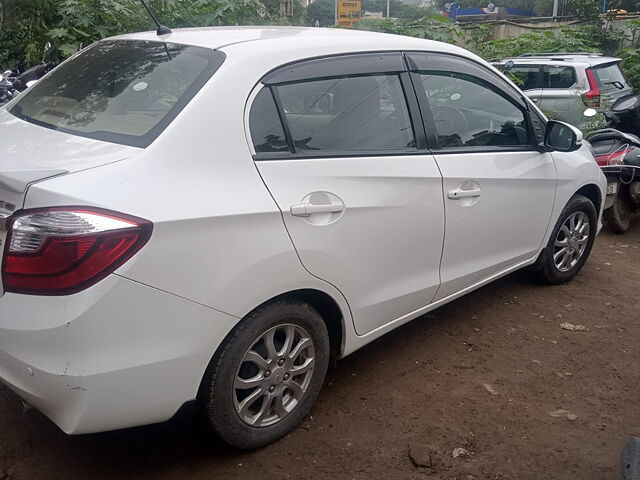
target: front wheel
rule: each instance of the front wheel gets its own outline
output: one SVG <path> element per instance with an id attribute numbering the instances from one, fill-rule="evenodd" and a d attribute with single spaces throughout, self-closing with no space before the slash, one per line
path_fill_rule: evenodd
<path id="1" fill-rule="evenodd" d="M 541 278 L 549 284 L 558 284 L 568 281 L 578 273 L 586 261 L 592 248 L 597 230 L 597 213 L 594 204 L 587 198 L 581 195 L 574 195 L 565 207 L 559 217 L 547 245 L 540 255 L 535 266 Z"/>
<path id="2" fill-rule="evenodd" d="M 257 448 L 272 442 L 286 434 L 298 425 L 309 411 L 322 386 L 329 363 L 329 337 L 324 321 L 314 308 L 303 302 L 281 300 L 261 307 L 240 322 L 222 343 L 210 364 L 201 385 L 199 398 L 205 422 L 222 440 L 235 447 L 245 449 Z"/>
<path id="3" fill-rule="evenodd" d="M 630 227 L 631 219 L 630 199 L 628 192 L 624 186 L 621 186 L 611 207 L 604 211 L 604 219 L 609 229 L 613 232 L 618 234 L 622 234 L 628 231 Z"/>

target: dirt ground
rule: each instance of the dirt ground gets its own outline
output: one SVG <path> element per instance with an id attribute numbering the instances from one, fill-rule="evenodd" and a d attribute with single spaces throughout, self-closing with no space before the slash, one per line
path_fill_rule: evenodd
<path id="1" fill-rule="evenodd" d="M 592 256 L 580 275 L 569 284 L 550 288 L 533 282 L 528 273 L 518 272 L 403 327 L 342 361 L 330 373 L 320 398 L 304 425 L 274 445 L 252 452 L 239 452 L 192 432 L 188 419 L 178 419 L 166 424 L 90 436 L 67 437 L 35 410 L 24 413 L 14 394 L 0 387 L 0 480 L 45 479 L 116 479 L 127 478 L 176 479 L 279 478 L 362 479 L 561 479 L 590 480 L 619 479 L 619 452 L 630 435 L 640 435 L 640 304 L 640 220 L 632 231 L 621 237 L 604 232 L 598 238 Z M 588 331 L 570 331 L 559 328 L 563 321 L 586 326 Z"/>

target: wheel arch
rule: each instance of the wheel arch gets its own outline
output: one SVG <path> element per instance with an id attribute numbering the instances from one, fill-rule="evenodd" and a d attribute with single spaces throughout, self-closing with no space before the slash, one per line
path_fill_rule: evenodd
<path id="1" fill-rule="evenodd" d="M 325 322 L 329 336 L 331 357 L 335 359 L 340 356 L 343 349 L 345 336 L 345 316 L 337 301 L 327 293 L 313 288 L 306 288 L 291 291 L 278 295 L 264 302 L 256 308 L 259 308 L 274 301 L 283 300 L 295 300 L 308 303 L 318 312 Z"/>
<path id="2" fill-rule="evenodd" d="M 601 208 L 602 202 L 602 195 L 600 190 L 598 186 L 592 183 L 584 185 L 575 192 L 576 195 L 581 195 L 587 198 L 593 202 L 597 212 L 599 213 Z"/>

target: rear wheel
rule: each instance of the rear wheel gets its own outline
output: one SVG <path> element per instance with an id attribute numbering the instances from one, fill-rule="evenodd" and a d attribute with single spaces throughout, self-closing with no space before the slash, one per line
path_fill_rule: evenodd
<path id="1" fill-rule="evenodd" d="M 225 340 L 212 360 L 202 384 L 199 397 L 205 421 L 221 439 L 233 446 L 245 449 L 255 448 L 271 443 L 289 432 L 302 421 L 310 409 L 322 386 L 329 362 L 329 338 L 325 323 L 315 309 L 303 302 L 277 301 L 256 310 L 241 322 Z"/>
<path id="2" fill-rule="evenodd" d="M 574 195 L 563 210 L 553 230 L 548 243 L 535 264 L 536 269 L 542 279 L 548 283 L 555 284 L 566 282 L 578 273 L 586 261 L 591 251 L 597 230 L 597 213 L 594 204 L 587 198 L 581 195 Z"/>
<path id="3" fill-rule="evenodd" d="M 604 211 L 604 219 L 609 229 L 613 232 L 619 234 L 625 233 L 629 230 L 631 221 L 631 216 L 630 201 L 628 192 L 624 185 L 621 185 L 612 206 Z"/>

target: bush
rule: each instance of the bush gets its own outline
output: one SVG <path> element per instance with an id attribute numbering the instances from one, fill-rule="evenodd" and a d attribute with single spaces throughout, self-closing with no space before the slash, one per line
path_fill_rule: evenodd
<path id="1" fill-rule="evenodd" d="M 474 43 L 468 46 L 481 56 L 488 59 L 510 57 L 528 53 L 576 52 L 581 51 L 598 52 L 603 50 L 603 42 L 599 27 L 593 26 L 584 26 L 580 27 L 562 27 L 551 30 L 538 31 L 514 37 L 505 38 L 482 43 Z"/>
<path id="2" fill-rule="evenodd" d="M 355 27 L 357 29 L 374 31 L 404 35 L 426 39 L 435 40 L 450 43 L 457 43 L 462 39 L 463 35 L 462 31 L 459 26 L 455 25 L 447 18 L 440 15 L 433 15 L 414 20 L 405 20 L 387 19 L 381 20 L 365 18 L 359 21 Z"/>
<path id="3" fill-rule="evenodd" d="M 622 65 L 628 80 L 635 90 L 640 91 L 640 51 L 636 48 L 628 48 L 623 50 L 621 56 L 623 60 Z"/>

